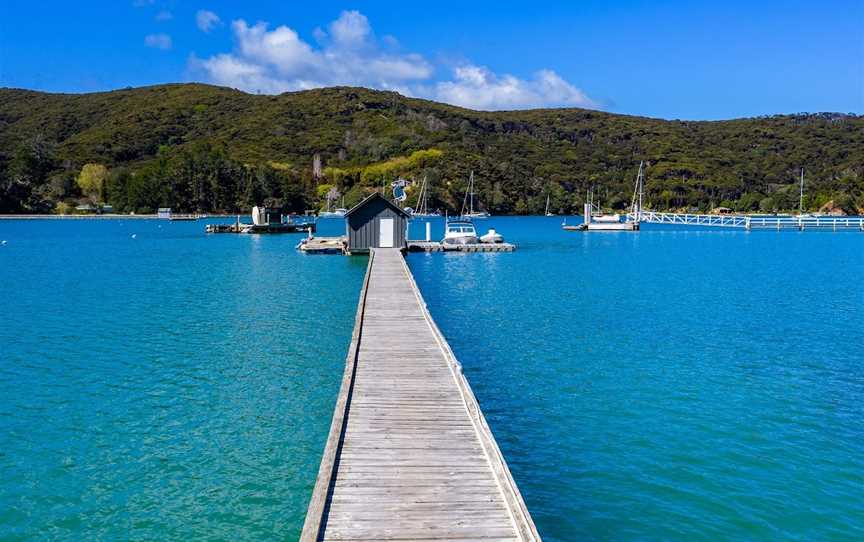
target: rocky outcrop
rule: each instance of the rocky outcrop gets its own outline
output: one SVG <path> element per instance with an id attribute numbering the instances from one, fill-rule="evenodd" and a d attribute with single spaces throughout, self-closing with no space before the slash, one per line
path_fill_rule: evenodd
<path id="1" fill-rule="evenodd" d="M 841 208 L 835 205 L 834 200 L 830 200 L 821 207 L 818 212 L 832 216 L 846 216 L 846 212 Z"/>

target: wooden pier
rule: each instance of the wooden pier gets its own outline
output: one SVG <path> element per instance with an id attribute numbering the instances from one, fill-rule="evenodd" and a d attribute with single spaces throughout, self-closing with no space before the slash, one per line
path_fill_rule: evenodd
<path id="1" fill-rule="evenodd" d="M 511 243 L 479 243 L 457 244 L 447 244 L 435 241 L 430 241 L 408 240 L 406 249 L 410 252 L 513 252 L 517 246 Z"/>
<path id="2" fill-rule="evenodd" d="M 283 223 L 256 225 L 239 223 L 239 222 L 232 223 L 209 224 L 205 226 L 205 232 L 209 234 L 216 233 L 260 234 L 301 233 L 316 232 L 316 226 L 315 222 Z"/>
<path id="3" fill-rule="evenodd" d="M 535 526 L 457 360 L 430 315 L 399 249 L 372 249 L 360 297 L 351 344 L 329 434 L 301 537 L 301 541 L 440 540 L 480 541 L 497 540 L 540 540 Z"/>
<path id="4" fill-rule="evenodd" d="M 324 237 L 310 236 L 299 243 L 296 248 L 301 251 L 308 254 L 341 254 L 343 255 L 347 253 L 347 239 L 345 236 L 329 237 Z"/>

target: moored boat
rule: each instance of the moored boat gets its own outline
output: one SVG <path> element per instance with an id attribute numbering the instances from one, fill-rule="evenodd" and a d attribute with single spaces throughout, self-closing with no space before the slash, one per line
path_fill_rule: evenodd
<path id="1" fill-rule="evenodd" d="M 429 195 L 429 184 L 426 176 L 424 176 L 418 196 L 418 201 L 416 209 L 406 208 L 406 211 L 411 210 L 409 212 L 413 218 L 434 217 L 438 217 L 442 215 L 439 212 L 429 209 L 428 201 Z"/>
<path id="2" fill-rule="evenodd" d="M 476 230 L 472 222 L 465 220 L 448 221 L 445 228 L 445 236 L 441 243 L 453 245 L 475 244 L 479 242 Z"/>
<path id="3" fill-rule="evenodd" d="M 592 222 L 607 223 L 616 223 L 621 222 L 621 215 L 617 214 L 593 213 L 591 219 Z"/>
<path id="4" fill-rule="evenodd" d="M 471 170 L 467 188 L 460 216 L 461 218 L 469 220 L 476 219 L 484 219 L 491 216 L 489 212 L 476 210 L 474 208 L 474 189 L 475 185 L 474 180 L 474 174 Z"/>
<path id="5" fill-rule="evenodd" d="M 487 233 L 480 237 L 480 241 L 484 243 L 503 243 L 504 239 L 502 235 L 495 230 L 494 228 L 490 228 Z"/>
<path id="6" fill-rule="evenodd" d="M 321 218 L 339 218 L 344 217 L 347 212 L 347 209 L 342 208 L 338 208 L 332 211 L 326 211 L 320 212 L 318 216 Z"/>

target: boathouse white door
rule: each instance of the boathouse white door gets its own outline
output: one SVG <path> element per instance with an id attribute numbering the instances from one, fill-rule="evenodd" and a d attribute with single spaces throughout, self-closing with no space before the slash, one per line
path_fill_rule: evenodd
<path id="1" fill-rule="evenodd" d="M 379 218 L 379 247 L 384 248 L 390 248 L 394 247 L 394 235 L 395 231 L 394 226 L 394 218 Z"/>

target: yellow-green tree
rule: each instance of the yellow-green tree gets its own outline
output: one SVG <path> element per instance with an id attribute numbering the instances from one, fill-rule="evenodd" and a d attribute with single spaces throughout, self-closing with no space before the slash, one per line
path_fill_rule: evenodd
<path id="1" fill-rule="evenodd" d="M 105 183 L 108 177 L 108 169 L 102 164 L 89 163 L 84 165 L 77 179 L 77 183 L 83 193 L 95 201 L 102 201 Z"/>
<path id="2" fill-rule="evenodd" d="M 318 185 L 316 190 L 318 197 L 322 199 L 326 198 L 329 192 L 335 188 L 332 184 L 323 183 Z"/>

